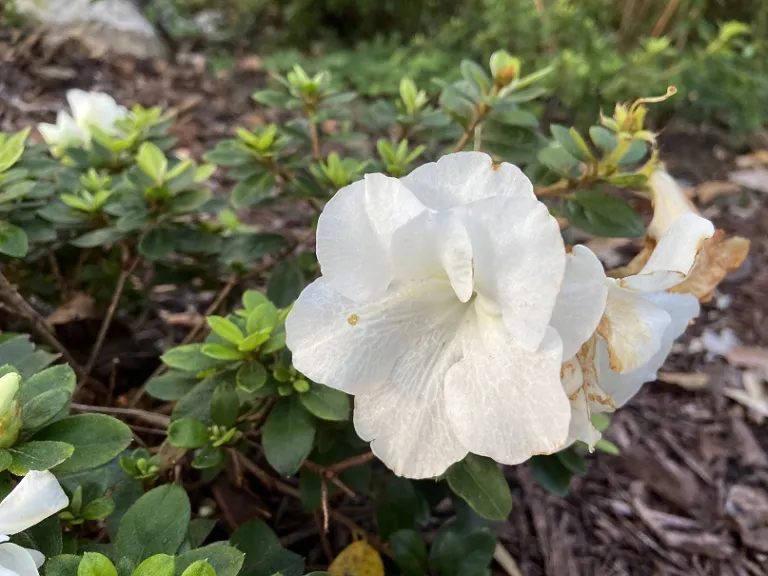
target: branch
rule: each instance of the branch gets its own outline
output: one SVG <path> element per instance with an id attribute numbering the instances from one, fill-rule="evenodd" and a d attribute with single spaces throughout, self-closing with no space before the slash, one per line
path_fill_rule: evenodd
<path id="1" fill-rule="evenodd" d="M 151 424 L 167 429 L 171 422 L 170 417 L 143 410 L 130 408 L 108 407 L 96 406 L 72 403 L 71 408 L 76 411 L 88 413 L 100 413 L 121 416 L 133 417 Z"/>
<path id="2" fill-rule="evenodd" d="M 375 455 L 371 452 L 367 452 L 362 454 L 339 462 L 327 467 L 327 471 L 334 474 L 338 474 L 350 468 L 365 464 L 375 459 Z"/>
<path id="3" fill-rule="evenodd" d="M 38 337 L 49 345 L 60 354 L 64 360 L 68 363 L 79 376 L 84 374 L 84 368 L 74 359 L 70 353 L 58 339 L 46 321 L 39 312 L 32 307 L 21 295 L 13 284 L 0 272 L 0 297 L 20 315 L 28 321 L 32 330 Z"/>

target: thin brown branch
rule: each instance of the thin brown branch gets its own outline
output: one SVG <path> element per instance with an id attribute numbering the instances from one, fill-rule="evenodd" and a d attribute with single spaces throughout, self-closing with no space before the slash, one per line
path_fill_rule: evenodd
<path id="1" fill-rule="evenodd" d="M 106 314 L 103 320 L 94 346 L 92 350 L 80 381 L 80 386 L 87 381 L 104 343 L 107 333 L 112 322 L 125 286 L 129 278 L 141 260 L 141 256 L 138 254 L 128 261 L 127 259 L 121 272 L 114 290 L 112 298 Z"/>
<path id="2" fill-rule="evenodd" d="M 536 187 L 534 191 L 537 197 L 550 196 L 556 196 L 561 195 L 571 190 L 572 186 L 571 182 L 565 179 L 562 179 L 552 185 Z"/>
<path id="3" fill-rule="evenodd" d="M 323 518 L 323 532 L 327 535 L 329 528 L 329 513 L 328 494 L 328 490 L 327 483 L 325 478 L 321 478 L 321 506 Z"/>
<path id="4" fill-rule="evenodd" d="M 320 143 L 319 132 L 317 124 L 311 111 L 308 111 L 308 120 L 312 145 L 312 150 L 313 156 L 315 160 L 321 160 L 320 147 Z"/>
<path id="5" fill-rule="evenodd" d="M 315 510 L 312 515 L 316 528 L 318 534 L 320 538 L 323 550 L 329 565 L 333 560 L 333 552 L 329 541 L 326 533 L 323 529 L 323 525 L 322 524 L 318 513 Z"/>
<path id="6" fill-rule="evenodd" d="M 56 337 L 53 331 L 41 314 L 30 305 L 21 295 L 13 284 L 0 272 L 0 298 L 5 301 L 7 305 L 13 309 L 29 323 L 32 330 L 38 337 L 57 351 L 79 376 L 84 375 L 84 368 L 74 359 L 70 353 Z"/>
<path id="7" fill-rule="evenodd" d="M 651 36 L 655 38 L 660 36 L 663 34 L 674 14 L 677 10 L 680 4 L 680 0 L 670 0 L 661 16 L 654 26 Z"/>
<path id="8" fill-rule="evenodd" d="M 162 428 L 167 429 L 171 421 L 170 417 L 143 410 L 131 408 L 108 407 L 96 406 L 74 403 L 70 405 L 73 410 L 88 413 L 98 413 L 130 417 L 135 418 Z"/>
<path id="9" fill-rule="evenodd" d="M 348 469 L 365 464 L 375 459 L 375 455 L 371 452 L 367 452 L 360 455 L 339 462 L 327 467 L 327 471 L 334 474 L 338 474 Z"/>
<path id="10" fill-rule="evenodd" d="M 323 481 L 328 480 L 332 482 L 337 487 L 348 496 L 353 499 L 357 497 L 357 494 L 336 476 L 336 473 L 325 467 L 317 464 L 308 460 L 307 460 L 302 464 L 305 467 L 319 476 L 320 476 Z"/>

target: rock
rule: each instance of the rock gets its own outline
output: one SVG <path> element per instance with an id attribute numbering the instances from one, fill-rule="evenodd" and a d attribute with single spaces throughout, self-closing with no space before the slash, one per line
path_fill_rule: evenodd
<path id="1" fill-rule="evenodd" d="M 167 54 L 167 48 L 154 29 L 131 0 L 13 0 L 16 11 L 22 16 L 38 23 L 47 29 L 46 40 L 55 44 L 71 39 L 79 40 L 88 50 L 97 55 L 107 52 L 130 55 L 139 58 L 164 58 Z"/>

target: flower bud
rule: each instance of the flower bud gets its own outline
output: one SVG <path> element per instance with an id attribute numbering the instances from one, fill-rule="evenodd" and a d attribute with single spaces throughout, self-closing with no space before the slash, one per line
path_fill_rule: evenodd
<path id="1" fill-rule="evenodd" d="M 18 438 L 22 424 L 21 415 L 21 408 L 18 400 L 21 378 L 18 373 L 12 372 L 0 378 L 0 448 L 7 448 L 15 444 Z"/>
<path id="2" fill-rule="evenodd" d="M 521 64 L 519 59 L 512 56 L 504 50 L 498 50 L 491 55 L 490 62 L 490 67 L 494 80 L 498 86 L 505 86 L 515 80 L 519 77 Z"/>

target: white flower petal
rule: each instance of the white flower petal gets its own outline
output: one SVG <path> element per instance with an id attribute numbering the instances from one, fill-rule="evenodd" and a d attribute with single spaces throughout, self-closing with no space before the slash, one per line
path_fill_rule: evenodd
<path id="1" fill-rule="evenodd" d="M 648 236 L 658 241 L 683 214 L 696 213 L 695 209 L 673 177 L 663 170 L 657 170 L 650 176 L 649 181 L 653 207 L 653 217 L 647 231 Z"/>
<path id="2" fill-rule="evenodd" d="M 699 313 L 700 307 L 698 301 L 694 296 L 687 294 L 654 293 L 644 295 L 644 298 L 665 311 L 671 319 L 664 331 L 660 348 L 656 353 L 647 363 L 633 371 L 625 374 L 620 374 L 610 369 L 608 351 L 605 343 L 601 341 L 598 346 L 597 356 L 600 386 L 613 400 L 618 407 L 622 406 L 639 391 L 644 383 L 655 380 L 657 372 L 663 365 L 672 348 L 674 341 L 685 331 L 689 324 Z"/>
<path id="3" fill-rule="evenodd" d="M 69 502 L 67 497 L 53 474 L 47 471 L 30 471 L 0 504 L 0 534 L 11 535 L 18 533 L 31 527 L 66 507 Z"/>
<path id="4" fill-rule="evenodd" d="M 18 576 L 37 576 L 39 575 L 35 561 L 26 549 L 13 543 L 0 544 L 0 567 Z"/>
<path id="5" fill-rule="evenodd" d="M 91 104 L 90 94 L 88 92 L 78 89 L 72 89 L 67 92 L 66 97 L 72 112 L 75 122 L 82 128 L 87 129 L 87 120 L 90 114 Z"/>
<path id="6" fill-rule="evenodd" d="M 691 270 L 698 254 L 705 240 L 712 237 L 715 230 L 713 224 L 708 220 L 693 213 L 686 213 L 679 217 L 658 242 L 648 261 L 639 274 L 618 280 L 620 286 L 640 292 L 650 292 L 666 290 L 682 282 Z"/>
<path id="7" fill-rule="evenodd" d="M 565 273 L 550 323 L 558 332 L 563 342 L 563 359 L 571 358 L 595 331 L 605 308 L 608 290 L 605 273 L 602 264 L 595 254 L 585 246 L 578 245 L 567 255 Z"/>
<path id="8" fill-rule="evenodd" d="M 518 167 L 507 163 L 495 164 L 489 155 L 479 152 L 461 152 L 443 156 L 436 162 L 420 166 L 400 180 L 428 207 L 435 210 L 444 210 L 494 196 L 519 196 L 534 199 L 533 185 Z"/>
<path id="9" fill-rule="evenodd" d="M 387 292 L 381 299 L 364 304 L 356 303 L 340 294 L 323 278 L 315 281 L 302 292 L 286 319 L 287 346 L 293 352 L 293 365 L 301 372 L 315 381 L 351 394 L 370 393 L 386 382 L 398 358 L 422 340 L 423 334 L 430 333 L 435 324 L 452 323 L 458 325 L 458 317 L 462 312 L 462 305 L 456 298 L 448 282 L 433 280 L 405 285 Z"/>
<path id="10" fill-rule="evenodd" d="M 548 328 L 565 271 L 565 249 L 557 222 L 549 213 L 545 205 L 534 198 L 521 197 L 499 197 L 480 200 L 467 206 L 466 224 L 471 238 L 474 258 L 475 291 L 487 301 L 494 302 L 499 306 L 506 326 L 515 345 L 534 350 L 539 346 Z"/>
<path id="11" fill-rule="evenodd" d="M 355 398 L 354 424 L 359 437 L 371 442 L 371 449 L 395 474 L 411 478 L 428 478 L 440 475 L 451 465 L 464 457 L 468 451 L 457 438 L 449 420 L 444 399 L 445 376 L 451 366 L 460 358 L 461 350 L 457 336 L 458 318 L 455 323 L 435 325 L 432 330 L 423 332 L 418 340 L 413 341 L 396 363 L 386 384 L 373 393 L 360 395 Z"/>
<path id="12" fill-rule="evenodd" d="M 452 288 L 461 302 L 468 302 L 474 292 L 474 268 L 472 243 L 466 226 L 458 216 L 450 214 L 444 220 L 438 231 L 438 252 L 440 260 L 449 277 Z"/>
<path id="13" fill-rule="evenodd" d="M 597 331 L 606 342 L 609 353 L 609 362 L 612 370 L 621 373 L 632 372 L 650 360 L 660 349 L 663 335 L 671 320 L 667 312 L 640 294 L 620 288 L 609 281 L 610 285 L 604 314 L 599 324 Z"/>
<path id="14" fill-rule="evenodd" d="M 560 379 L 562 351 L 561 341 L 555 330 L 550 328 L 538 352 L 530 352 L 520 347 L 508 336 L 500 319 L 480 313 L 464 331 L 464 358 L 450 369 L 447 376 L 445 393 L 449 416 L 460 441 L 470 452 L 490 457 L 503 464 L 518 464 L 537 454 L 549 454 L 562 448 L 567 438 L 571 409 Z"/>
<path id="15" fill-rule="evenodd" d="M 400 184 L 398 180 L 378 175 L 368 175 L 365 180 L 357 182 L 340 190 L 326 205 L 318 221 L 316 252 L 323 275 L 341 294 L 358 302 L 384 293 L 394 277 L 393 267 L 389 253 L 392 233 L 424 209 L 411 193 Z"/>
<path id="16" fill-rule="evenodd" d="M 45 555 L 38 551 L 33 549 L 25 548 L 24 549 L 30 556 L 34 560 L 35 565 L 38 569 L 44 564 L 45 560 Z"/>

